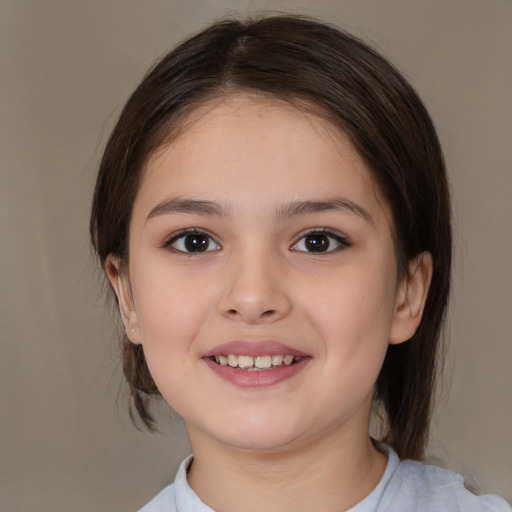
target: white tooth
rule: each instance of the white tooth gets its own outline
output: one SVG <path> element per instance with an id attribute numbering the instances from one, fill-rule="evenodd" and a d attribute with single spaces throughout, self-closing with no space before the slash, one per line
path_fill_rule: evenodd
<path id="1" fill-rule="evenodd" d="M 252 357 L 251 356 L 239 355 L 238 358 L 238 366 L 241 368 L 252 368 L 254 361 Z"/>
<path id="2" fill-rule="evenodd" d="M 272 364 L 272 361 L 271 356 L 267 355 L 263 356 L 257 356 L 254 361 L 254 364 L 256 368 L 262 369 L 266 369 L 271 368 Z"/>
<path id="3" fill-rule="evenodd" d="M 291 365 L 294 359 L 294 356 L 292 355 L 286 355 L 283 360 L 286 365 Z"/>
<path id="4" fill-rule="evenodd" d="M 283 356 L 281 355 L 273 355 L 271 358 L 272 365 L 275 366 L 280 366 L 283 362 Z"/>
<path id="5" fill-rule="evenodd" d="M 218 363 L 223 366 L 227 366 L 228 362 L 228 360 L 225 356 L 221 355 L 217 357 L 216 356 L 216 360 L 218 357 Z"/>
<path id="6" fill-rule="evenodd" d="M 231 367 L 237 367 L 238 365 L 238 358 L 236 355 L 230 354 L 227 357 L 227 364 Z"/>

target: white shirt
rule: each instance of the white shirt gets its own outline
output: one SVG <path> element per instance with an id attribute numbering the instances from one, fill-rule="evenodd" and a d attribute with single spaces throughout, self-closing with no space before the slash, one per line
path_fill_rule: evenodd
<path id="1" fill-rule="evenodd" d="M 462 476 L 451 471 L 409 460 L 399 461 L 397 454 L 390 447 L 384 446 L 388 451 L 388 462 L 384 473 L 377 487 L 365 498 L 347 512 L 511 512 L 512 509 L 503 498 L 495 495 L 476 496 L 465 488 Z M 138 512 L 215 512 L 211 508 L 204 504 L 187 483 L 187 469 L 193 459 L 191 455 L 181 463 L 174 483 L 164 489 Z"/>

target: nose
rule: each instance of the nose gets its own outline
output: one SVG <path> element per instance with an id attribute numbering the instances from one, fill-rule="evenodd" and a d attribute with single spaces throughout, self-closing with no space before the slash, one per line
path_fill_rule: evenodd
<path id="1" fill-rule="evenodd" d="M 229 260 L 224 290 L 218 304 L 219 312 L 224 316 L 233 320 L 243 321 L 248 324 L 258 324 L 271 323 L 286 317 L 290 312 L 292 304 L 288 295 L 285 290 L 286 272 L 278 255 L 272 256 L 270 250 L 265 251 L 260 249 L 247 249 Z"/>

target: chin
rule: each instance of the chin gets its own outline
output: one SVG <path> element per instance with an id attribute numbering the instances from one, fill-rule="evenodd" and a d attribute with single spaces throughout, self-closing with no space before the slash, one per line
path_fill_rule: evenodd
<path id="1" fill-rule="evenodd" d="M 260 433 L 257 438 L 248 440 L 246 439 L 225 439 L 225 444 L 226 444 L 233 448 L 244 452 L 264 454 L 272 454 L 281 453 L 293 449 L 295 443 L 289 439 L 285 439 L 281 437 L 277 438 L 274 436 L 263 437 Z"/>
<path id="2" fill-rule="evenodd" d="M 207 436 L 216 440 L 223 444 L 235 449 L 247 452 L 272 453 L 279 453 L 293 448 L 301 437 L 296 424 L 292 428 L 284 422 L 276 422 L 275 420 L 267 422 L 254 418 L 253 421 L 237 421 L 231 418 L 225 418 L 223 422 L 210 428 L 206 424 L 201 428 L 202 432 L 207 434 Z"/>

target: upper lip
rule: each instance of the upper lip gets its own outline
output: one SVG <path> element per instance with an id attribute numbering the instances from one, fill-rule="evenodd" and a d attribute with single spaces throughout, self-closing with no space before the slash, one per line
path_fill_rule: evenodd
<path id="1" fill-rule="evenodd" d="M 234 340 L 216 346 L 204 353 L 202 357 L 208 357 L 233 354 L 236 355 L 245 355 L 254 357 L 266 355 L 292 355 L 296 357 L 301 356 L 308 356 L 308 354 L 276 341 L 272 340 L 260 340 L 256 341 L 240 340 Z"/>

